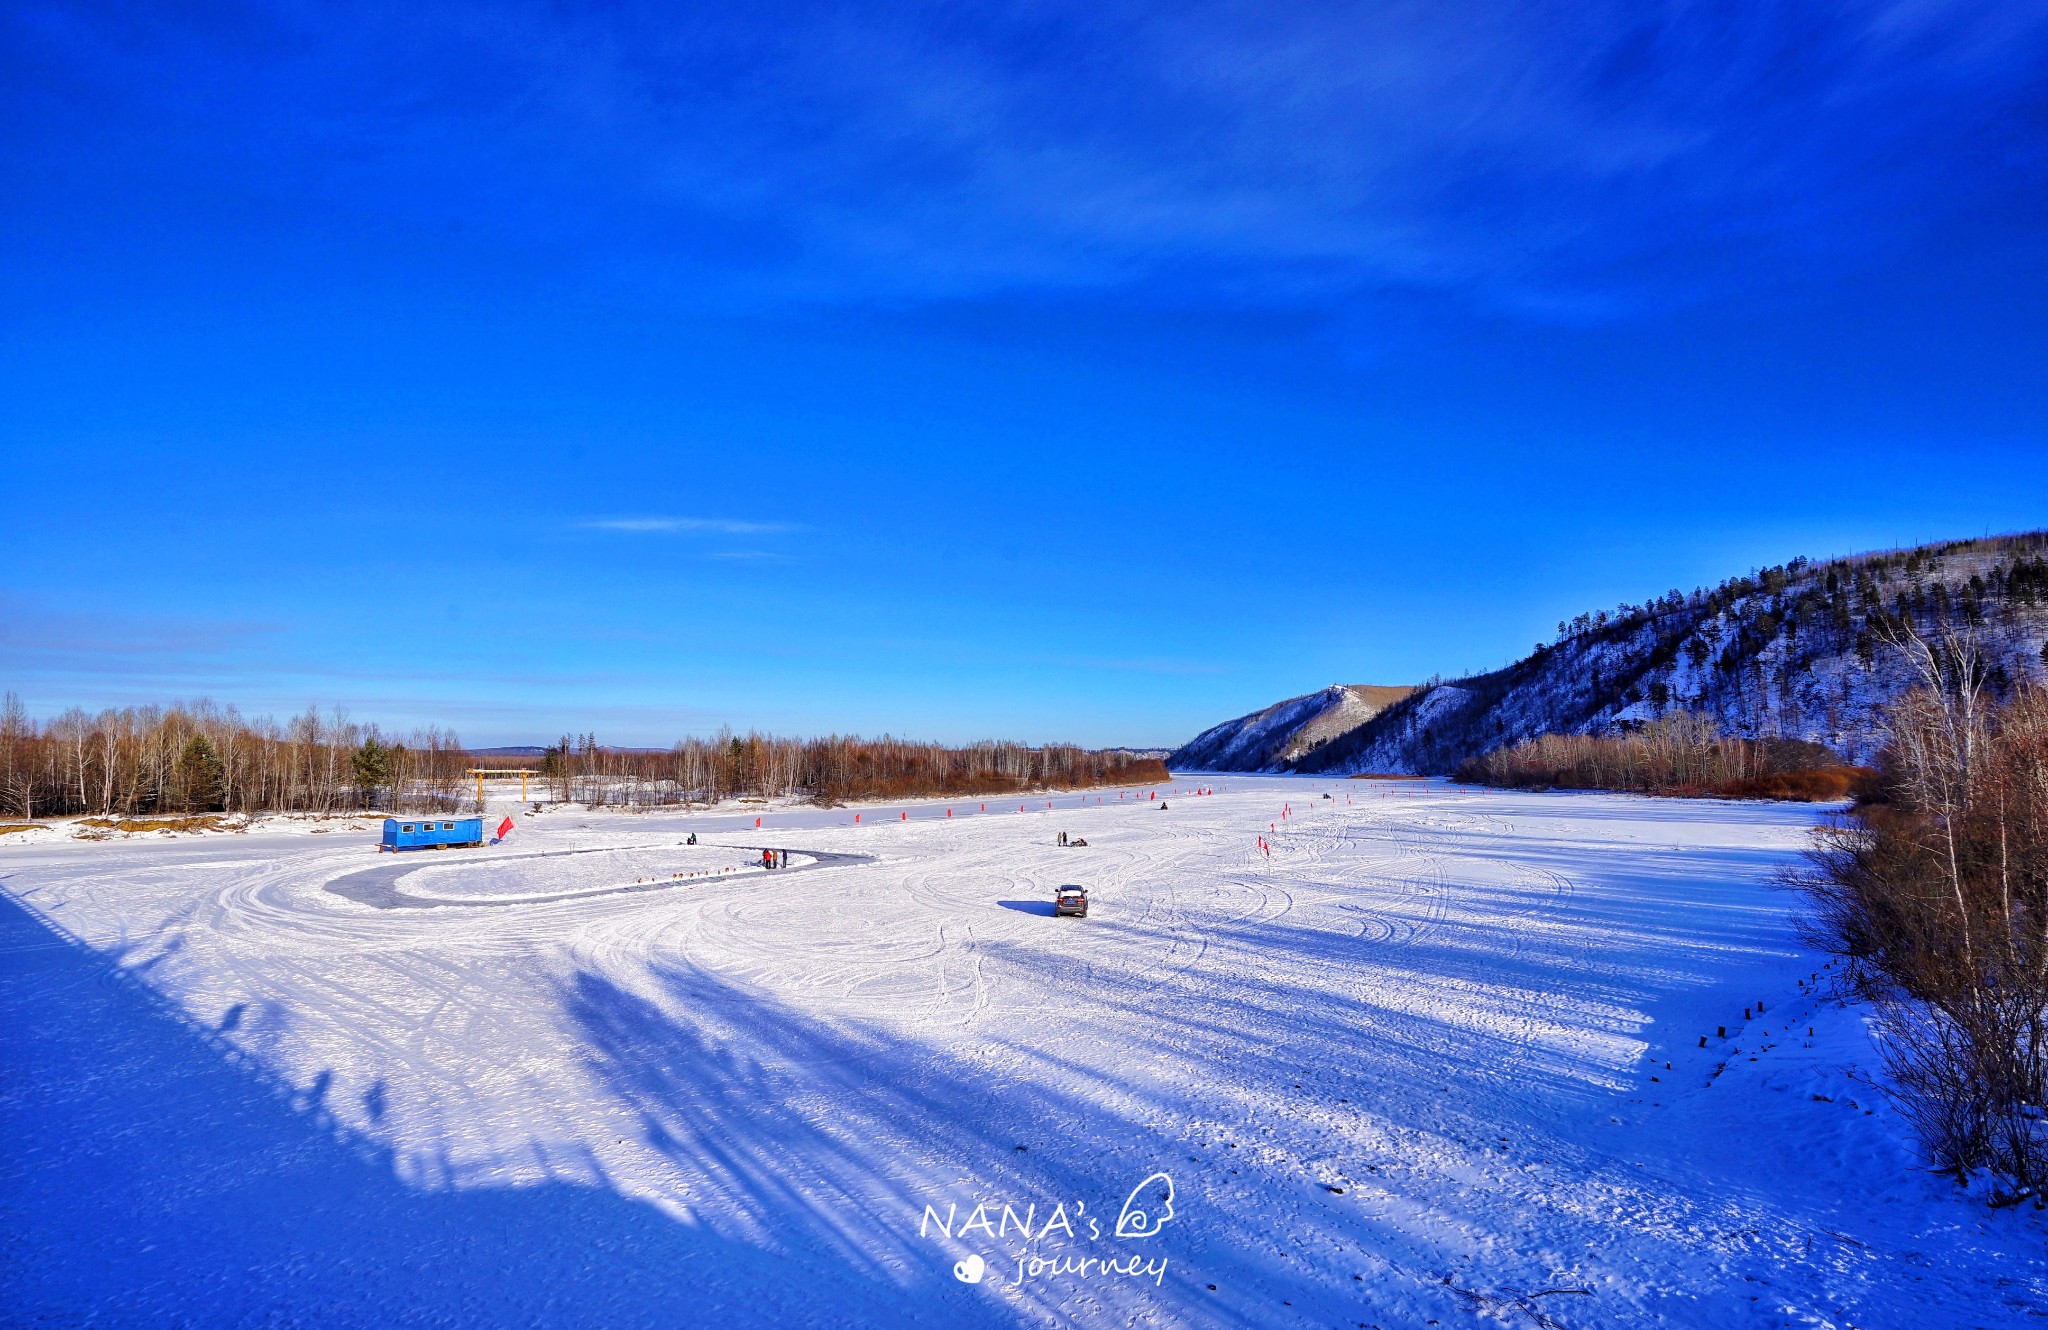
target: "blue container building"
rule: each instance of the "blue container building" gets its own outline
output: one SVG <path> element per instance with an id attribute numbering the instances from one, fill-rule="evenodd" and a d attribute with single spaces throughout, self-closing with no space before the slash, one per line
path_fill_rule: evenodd
<path id="1" fill-rule="evenodd" d="M 478 817 L 448 819 L 410 819 L 386 818 L 378 852 L 419 849 L 480 846 L 483 841 L 482 819 Z"/>

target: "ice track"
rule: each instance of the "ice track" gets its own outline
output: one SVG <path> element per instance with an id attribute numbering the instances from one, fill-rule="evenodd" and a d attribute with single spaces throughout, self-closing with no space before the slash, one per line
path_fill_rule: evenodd
<path id="1" fill-rule="evenodd" d="M 500 855 L 483 864 L 423 865 L 395 855 L 392 862 L 338 877 L 325 884 L 327 891 L 376 909 L 423 909 L 453 907 L 508 907 L 556 903 L 599 896 L 663 891 L 764 874 L 772 876 L 871 860 L 867 855 L 802 851 L 780 846 L 728 846 L 710 842 L 685 848 L 648 846 L 570 850 L 555 854 Z M 551 872 L 574 877 L 578 856 L 599 859 L 597 877 L 617 876 L 620 858 L 646 865 L 648 871 L 641 877 L 564 891 L 531 885 L 533 878 L 545 881 Z M 434 890 L 421 879 L 483 879 L 482 888 Z M 769 870 L 755 862 L 763 851 L 771 848 L 792 856 L 785 865 Z M 519 878 L 530 884 L 522 891 Z"/>

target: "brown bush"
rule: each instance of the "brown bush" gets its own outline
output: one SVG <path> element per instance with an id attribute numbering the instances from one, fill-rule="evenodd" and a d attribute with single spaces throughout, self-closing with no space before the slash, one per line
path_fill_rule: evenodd
<path id="1" fill-rule="evenodd" d="M 1833 766 L 1805 770 L 1775 773 L 1727 783 L 1714 789 L 1712 795 L 1720 798 L 1827 802 L 1850 799 L 1879 775 L 1875 769 L 1855 766 Z"/>
<path id="2" fill-rule="evenodd" d="M 1606 789 L 1668 796 L 1825 801 L 1847 798 L 1856 789 L 1865 769 L 1844 766 L 1830 749 L 1798 740 L 1747 740 L 1724 737 L 1710 718 L 1676 712 L 1632 733 L 1614 736 L 1545 735 L 1465 762 L 1456 774 L 1460 781 L 1510 788 Z"/>

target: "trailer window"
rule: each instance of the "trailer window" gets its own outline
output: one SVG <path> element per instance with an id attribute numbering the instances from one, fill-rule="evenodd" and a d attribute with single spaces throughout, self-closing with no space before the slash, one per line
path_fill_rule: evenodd
<path id="1" fill-rule="evenodd" d="M 451 822 L 442 823 L 442 830 L 451 830 L 451 831 L 455 829 L 455 824 Z"/>
<path id="2" fill-rule="evenodd" d="M 415 829 L 412 824 L 405 824 L 401 826 L 401 833 L 411 834 Z"/>

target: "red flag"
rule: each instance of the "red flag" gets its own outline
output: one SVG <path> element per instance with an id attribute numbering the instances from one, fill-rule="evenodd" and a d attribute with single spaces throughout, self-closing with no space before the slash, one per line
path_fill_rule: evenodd
<path id="1" fill-rule="evenodd" d="M 507 816 L 498 827 L 496 834 L 498 839 L 502 841 L 516 825 L 511 817 Z"/>

